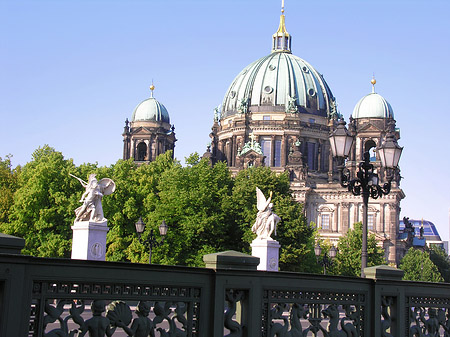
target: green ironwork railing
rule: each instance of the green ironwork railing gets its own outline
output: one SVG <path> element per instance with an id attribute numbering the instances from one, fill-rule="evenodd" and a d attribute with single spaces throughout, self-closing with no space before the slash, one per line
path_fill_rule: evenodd
<path id="1" fill-rule="evenodd" d="M 450 284 L 423 283 L 384 279 L 379 274 L 376 279 L 369 279 L 277 272 L 265 272 L 227 267 L 223 269 L 197 268 L 106 262 L 35 258 L 18 255 L 0 255 L 0 336 L 12 337 L 31 336 L 179 336 L 231 337 L 240 336 L 396 336 L 450 336 Z"/>

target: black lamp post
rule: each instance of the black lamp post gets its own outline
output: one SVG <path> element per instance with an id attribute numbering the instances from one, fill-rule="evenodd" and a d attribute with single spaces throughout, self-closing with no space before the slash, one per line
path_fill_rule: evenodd
<path id="1" fill-rule="evenodd" d="M 398 145 L 392 132 L 388 133 L 384 142 L 376 149 L 382 165 L 386 170 L 386 174 L 387 182 L 380 186 L 378 174 L 374 172 L 374 168 L 370 161 L 370 155 L 368 151 L 364 153 L 364 160 L 359 163 L 359 167 L 356 179 L 350 179 L 350 171 L 345 166 L 345 158 L 347 158 L 353 143 L 353 136 L 351 136 L 345 126 L 345 121 L 341 120 L 338 125 L 335 131 L 330 134 L 330 142 L 333 155 L 339 159 L 340 182 L 341 186 L 346 188 L 355 195 L 362 195 L 363 203 L 362 251 L 361 264 L 361 277 L 365 277 L 364 270 L 367 266 L 367 233 L 368 211 L 368 201 L 370 196 L 375 199 L 389 193 L 391 188 L 391 182 L 394 176 L 394 172 L 397 167 L 401 154 L 403 148 Z"/>
<path id="2" fill-rule="evenodd" d="M 314 249 L 317 261 L 323 268 L 323 274 L 326 275 L 326 269 L 330 267 L 333 263 L 333 259 L 337 256 L 337 250 L 333 245 L 330 249 L 328 253 L 326 251 L 323 257 L 321 259 L 319 258 L 322 252 L 322 248 L 318 242 Z"/>
<path id="3" fill-rule="evenodd" d="M 161 241 L 157 241 L 157 239 L 154 233 L 153 229 L 151 229 L 150 233 L 146 240 L 142 239 L 142 237 L 141 236 L 145 229 L 145 224 L 142 219 L 142 217 L 140 217 L 138 221 L 135 225 L 137 234 L 140 242 L 144 244 L 147 244 L 149 248 L 149 264 L 151 264 L 152 251 L 153 247 L 157 247 L 162 245 L 164 241 L 165 237 L 167 233 L 168 227 L 164 219 L 159 227 L 159 230 L 161 238 Z"/>

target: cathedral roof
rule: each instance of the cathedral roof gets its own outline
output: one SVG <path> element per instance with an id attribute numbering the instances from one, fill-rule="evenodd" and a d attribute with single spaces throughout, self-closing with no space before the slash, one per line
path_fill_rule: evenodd
<path id="1" fill-rule="evenodd" d="M 360 118 L 394 118 L 393 110 L 391 106 L 384 97 L 376 93 L 375 92 L 374 86 L 376 82 L 373 78 L 371 84 L 372 82 L 373 88 L 372 93 L 365 96 L 359 100 L 354 109 L 351 117 L 355 119 Z"/>
<path id="2" fill-rule="evenodd" d="M 135 109 L 132 115 L 132 122 L 139 121 L 150 121 L 163 122 L 170 123 L 169 113 L 163 104 L 162 104 L 153 97 L 154 86 L 152 85 L 150 88 L 152 91 L 151 97 L 145 100 L 138 105 Z"/>
<path id="3" fill-rule="evenodd" d="M 321 74 L 307 62 L 291 53 L 291 37 L 285 28 L 285 16 L 281 15 L 279 28 L 273 36 L 272 53 L 257 60 L 246 67 L 237 75 L 226 92 L 222 106 L 222 118 L 239 113 L 245 113 L 253 106 L 265 106 L 262 110 L 267 111 L 305 112 L 326 117 L 335 112 L 335 100 L 326 82 Z"/>

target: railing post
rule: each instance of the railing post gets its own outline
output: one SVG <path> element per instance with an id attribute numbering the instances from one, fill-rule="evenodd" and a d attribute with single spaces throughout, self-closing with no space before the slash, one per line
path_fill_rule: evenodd
<path id="1" fill-rule="evenodd" d="M 375 280 L 373 292 L 373 299 L 371 309 L 371 320 L 373 336 L 404 336 L 405 332 L 401 330 L 405 326 L 404 321 L 404 315 L 402 315 L 402 307 L 404 311 L 404 306 L 401 302 L 403 301 L 402 290 L 402 286 L 391 281 L 401 281 L 405 271 L 389 266 L 383 265 L 366 268 L 364 270 L 366 278 L 370 278 Z"/>
<path id="2" fill-rule="evenodd" d="M 214 312 L 212 316 L 214 317 L 213 330 L 214 337 L 223 337 L 225 327 L 234 336 L 250 337 L 260 335 L 254 323 L 259 321 L 254 317 L 259 317 L 258 303 L 255 299 L 255 292 L 260 292 L 258 287 L 255 288 L 252 284 L 252 278 L 243 275 L 239 275 L 241 271 L 256 271 L 260 259 L 249 255 L 234 251 L 228 251 L 212 254 L 204 255 L 203 259 L 207 268 L 216 269 L 215 279 L 214 300 Z"/>

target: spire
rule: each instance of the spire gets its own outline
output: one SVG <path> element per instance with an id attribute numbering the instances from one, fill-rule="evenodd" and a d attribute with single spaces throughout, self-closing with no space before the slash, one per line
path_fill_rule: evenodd
<path id="1" fill-rule="evenodd" d="M 376 80 L 374 76 L 374 74 L 371 81 L 372 87 L 372 93 L 375 93 L 375 88 Z"/>
<path id="2" fill-rule="evenodd" d="M 273 35 L 272 52 L 286 52 L 291 53 L 291 37 L 287 31 L 285 25 L 284 4 L 284 0 L 282 0 L 282 5 L 280 19 L 280 23 L 277 32 Z"/>
<path id="3" fill-rule="evenodd" d="M 153 92 L 155 88 L 154 83 L 153 85 L 153 81 L 152 79 L 152 83 L 150 87 L 151 93 L 151 98 L 153 98 Z"/>

